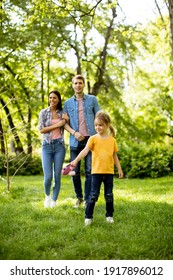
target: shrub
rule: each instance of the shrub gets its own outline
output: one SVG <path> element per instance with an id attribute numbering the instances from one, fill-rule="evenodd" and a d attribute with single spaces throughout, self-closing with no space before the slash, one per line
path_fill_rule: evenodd
<path id="1" fill-rule="evenodd" d="M 37 175 L 42 174 L 42 169 L 41 158 L 37 156 L 31 157 L 32 156 L 23 155 L 21 156 L 17 156 L 9 159 L 9 168 L 10 176 L 11 176 L 16 172 L 17 175 Z M 4 155 L 1 155 L 0 158 L 0 174 L 5 174 L 6 172 L 6 167 L 5 169 L 6 164 L 6 160 Z"/>
<path id="2" fill-rule="evenodd" d="M 122 147 L 120 151 L 120 158 L 122 167 L 126 176 L 130 178 L 134 178 L 137 177 L 139 178 L 150 177 L 154 178 L 168 175 L 169 173 L 173 171 L 173 147 L 171 146 L 164 146 L 152 145 L 148 146 L 144 144 L 133 146 L 135 145 L 131 145 L 131 147 Z"/>

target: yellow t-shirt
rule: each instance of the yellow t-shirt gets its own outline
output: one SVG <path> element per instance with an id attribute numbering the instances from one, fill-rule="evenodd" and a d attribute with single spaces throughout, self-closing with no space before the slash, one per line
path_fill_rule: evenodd
<path id="1" fill-rule="evenodd" d="M 115 139 L 111 136 L 105 139 L 103 139 L 97 134 L 90 137 L 87 143 L 88 148 L 91 150 L 92 154 L 92 169 L 91 173 L 94 174 L 114 174 L 114 155 L 118 150 L 117 144 Z"/>

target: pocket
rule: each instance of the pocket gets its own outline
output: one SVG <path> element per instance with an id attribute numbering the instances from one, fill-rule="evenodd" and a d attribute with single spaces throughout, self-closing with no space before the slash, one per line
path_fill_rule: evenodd
<path id="1" fill-rule="evenodd" d="M 74 109 L 72 108 L 70 108 L 68 112 L 69 116 L 72 117 L 74 116 Z"/>
<path id="2" fill-rule="evenodd" d="M 43 140 L 42 145 L 42 147 L 48 146 L 50 144 L 45 140 Z"/>
<path id="3" fill-rule="evenodd" d="M 93 106 L 88 106 L 87 108 L 88 114 L 93 114 Z"/>

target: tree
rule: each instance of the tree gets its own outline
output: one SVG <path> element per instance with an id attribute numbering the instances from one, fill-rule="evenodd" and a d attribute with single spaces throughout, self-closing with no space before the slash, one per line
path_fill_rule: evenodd
<path id="1" fill-rule="evenodd" d="M 169 11 L 170 25 L 170 29 L 171 39 L 172 53 L 172 61 L 173 59 L 173 0 L 168 0 L 169 6 L 168 7 Z"/>
<path id="2" fill-rule="evenodd" d="M 114 118 L 114 123 L 117 128 L 119 137 L 126 139 L 130 134 L 130 138 L 140 137 L 141 133 L 136 136 L 137 126 L 133 113 L 127 109 L 127 102 L 123 98 L 123 93 L 131 75 L 131 71 L 136 68 L 136 60 L 143 59 L 142 51 L 146 59 L 147 33 L 138 26 L 127 25 L 119 19 L 117 1 L 106 0 L 80 1 L 75 0 L 63 1 L 28 0 L 24 1 L 13 0 L 9 1 L 3 0 L 1 4 L 1 26 L 0 37 L 1 43 L 0 48 L 1 52 L 0 67 L 0 89 L 1 107 L 6 120 L 16 133 L 19 139 L 16 144 L 15 133 L 13 136 L 15 145 L 21 145 L 25 153 L 31 155 L 36 152 L 40 141 L 37 130 L 38 114 L 41 108 L 47 106 L 47 93 L 52 89 L 58 89 L 62 94 L 63 101 L 74 93 L 71 87 L 71 78 L 77 73 L 81 73 L 86 77 L 88 93 L 97 95 L 102 108 L 108 110 Z M 74 67 L 70 65 L 69 54 L 77 59 Z M 4 104 L 8 105 L 5 110 Z M 1 134 L 1 141 L 4 141 Z M 155 56 L 152 51 L 151 56 Z M 148 109 L 148 113 L 153 112 Z"/>

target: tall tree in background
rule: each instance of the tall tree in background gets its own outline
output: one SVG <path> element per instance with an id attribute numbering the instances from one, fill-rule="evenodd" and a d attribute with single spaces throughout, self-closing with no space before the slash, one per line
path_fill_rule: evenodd
<path id="1" fill-rule="evenodd" d="M 39 110 L 47 105 L 47 94 L 49 89 L 56 88 L 61 92 L 63 101 L 67 98 L 72 95 L 71 80 L 72 76 L 77 73 L 81 73 L 86 77 L 88 93 L 97 95 L 102 108 L 109 110 L 114 119 L 114 123 L 118 131 L 118 135 L 125 138 L 128 137 L 135 138 L 136 127 L 133 122 L 126 108 L 126 103 L 128 99 L 124 101 L 122 97 L 130 71 L 135 67 L 136 59 L 140 57 L 142 61 L 142 52 L 147 45 L 146 40 L 146 33 L 137 26 L 126 25 L 119 17 L 117 1 L 105 0 L 82 1 L 74 0 L 64 1 L 28 0 L 24 1 L 12 0 L 3 0 L 1 4 L 0 17 L 1 23 L 0 38 L 1 42 L 0 49 L 1 53 L 0 64 L 0 96 L 3 101 L 0 105 L 2 110 L 1 127 L 4 121 L 10 125 L 8 114 L 10 114 L 19 140 L 26 154 L 32 154 L 33 148 L 36 150 L 40 141 L 37 129 L 38 115 Z M 1 104 L 8 104 L 9 113 Z M 151 50 L 152 56 L 156 54 Z M 71 66 L 76 58 L 76 63 Z M 1 134 L 1 142 L 4 140 Z M 14 144 L 18 145 L 19 141 Z"/>
<path id="2" fill-rule="evenodd" d="M 169 11 L 170 25 L 170 29 L 171 37 L 171 41 L 172 45 L 171 43 L 172 47 L 172 61 L 173 59 L 173 0 L 168 0 L 169 5 L 168 9 L 169 7 Z"/>

